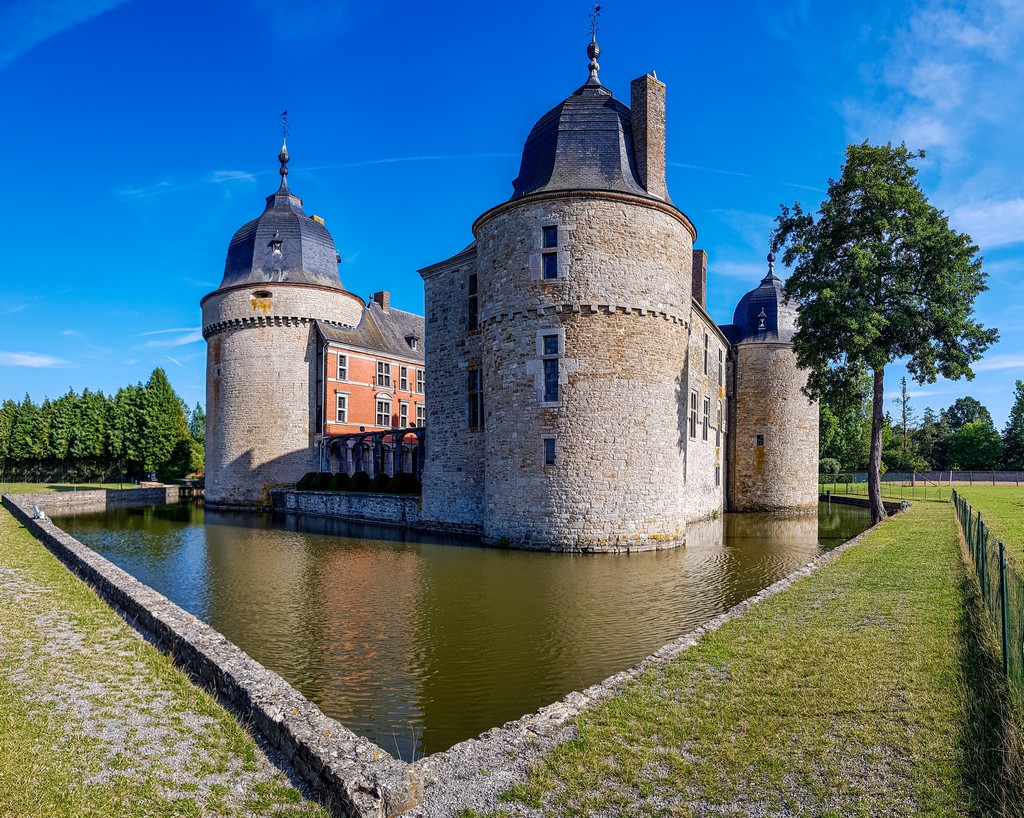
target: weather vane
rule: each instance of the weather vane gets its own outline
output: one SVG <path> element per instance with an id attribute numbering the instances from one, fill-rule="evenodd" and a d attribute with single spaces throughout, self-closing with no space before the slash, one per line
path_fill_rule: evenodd
<path id="1" fill-rule="evenodd" d="M 601 11 L 601 6 L 595 2 L 592 14 L 591 35 L 592 41 L 596 41 L 596 36 L 598 32 L 598 18 Z"/>
<path id="2" fill-rule="evenodd" d="M 287 120 L 288 112 L 286 108 L 281 114 L 281 127 L 283 140 L 286 141 L 288 129 Z"/>

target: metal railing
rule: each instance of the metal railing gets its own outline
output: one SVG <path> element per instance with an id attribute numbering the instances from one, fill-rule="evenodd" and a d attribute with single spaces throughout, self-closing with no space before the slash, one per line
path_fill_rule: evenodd
<path id="1" fill-rule="evenodd" d="M 981 513 L 974 510 L 966 500 L 953 489 L 952 500 L 979 582 L 984 603 L 1001 647 L 1003 669 L 1008 679 L 1011 692 L 1019 712 L 1024 713 L 1024 581 L 1013 560 L 1008 560 L 1004 543 L 998 540 L 983 521 Z"/>
<path id="2" fill-rule="evenodd" d="M 920 479 L 901 481 L 882 479 L 880 488 L 883 499 L 895 501 L 914 500 L 946 500 L 950 498 L 952 490 L 950 486 Z M 830 492 L 835 495 L 868 496 L 868 487 L 865 474 L 845 474 L 852 479 L 846 480 L 835 479 L 819 474 L 819 494 Z"/>

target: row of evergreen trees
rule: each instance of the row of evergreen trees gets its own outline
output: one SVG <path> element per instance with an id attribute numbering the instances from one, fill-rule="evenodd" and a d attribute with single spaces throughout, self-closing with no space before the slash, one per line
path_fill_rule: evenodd
<path id="1" fill-rule="evenodd" d="M 920 416 L 910 400 L 905 377 L 901 384 L 901 395 L 894 400 L 895 412 L 886 413 L 883 429 L 883 466 L 887 471 L 972 470 L 995 470 L 1024 471 L 1024 381 L 1016 380 L 1015 401 L 1002 434 L 996 428 L 988 409 L 973 397 L 959 398 L 947 408 L 936 412 L 929 407 Z M 838 463 L 837 469 L 861 470 L 867 467 L 871 428 L 869 391 L 866 390 L 842 407 L 821 403 L 820 456 L 823 466 Z"/>
<path id="2" fill-rule="evenodd" d="M 190 412 L 170 384 L 164 371 L 157 367 L 147 382 L 121 388 L 112 397 L 86 389 L 80 394 L 72 390 L 54 400 L 46 399 L 38 406 L 27 394 L 21 403 L 7 399 L 0 407 L 0 464 L 3 480 L 39 482 L 132 481 L 153 473 L 167 482 L 203 470 L 205 413 L 199 404 Z"/>

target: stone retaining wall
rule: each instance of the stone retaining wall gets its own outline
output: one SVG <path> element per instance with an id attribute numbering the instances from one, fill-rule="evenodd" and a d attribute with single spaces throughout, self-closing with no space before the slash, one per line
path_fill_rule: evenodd
<path id="1" fill-rule="evenodd" d="M 33 502 L 48 514 L 57 513 L 57 508 L 87 511 L 128 505 L 132 497 L 135 503 L 153 502 L 144 490 L 137 490 L 128 498 L 111 500 L 100 495 L 118 492 L 81 492 L 77 504 L 63 499 L 64 495 L 4 495 L 3 503 L 29 531 L 133 625 L 151 637 L 156 645 L 239 716 L 241 722 L 259 731 L 284 754 L 297 772 L 323 795 L 329 807 L 338 815 L 383 818 L 401 813 L 418 803 L 418 789 L 414 770 L 323 713 L 277 675 L 254 660 L 218 632 L 62 531 L 50 519 L 33 519 Z"/>
<path id="2" fill-rule="evenodd" d="M 12 496 L 12 500 L 22 507 L 31 510 L 33 504 L 37 504 L 47 516 L 56 517 L 82 513 L 101 512 L 116 509 L 152 504 L 177 503 L 180 497 L 180 487 L 175 485 L 117 490 L 94 490 L 25 494 Z"/>

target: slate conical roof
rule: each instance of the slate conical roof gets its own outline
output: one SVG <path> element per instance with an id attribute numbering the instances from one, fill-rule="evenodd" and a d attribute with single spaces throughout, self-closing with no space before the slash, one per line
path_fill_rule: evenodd
<path id="1" fill-rule="evenodd" d="M 229 245 L 221 289 L 237 285 L 284 282 L 308 284 L 344 290 L 337 269 L 339 258 L 333 239 L 322 223 L 306 215 L 302 209 L 302 200 L 289 190 L 286 181 L 289 156 L 284 145 L 279 155 L 281 179 L 279 190 L 266 198 L 266 208 L 260 216 L 244 225 L 235 233 Z"/>
<path id="2" fill-rule="evenodd" d="M 637 177 L 632 138 L 630 108 L 613 98 L 612 92 L 602 86 L 597 76 L 599 49 L 595 41 L 587 47 L 590 58 L 590 79 L 569 97 L 542 117 L 530 132 L 523 150 L 519 175 L 514 181 L 513 200 L 535 193 L 568 190 L 604 190 L 649 196 Z"/>
<path id="3" fill-rule="evenodd" d="M 728 334 L 732 343 L 741 343 L 745 341 L 774 341 L 791 342 L 796 331 L 797 309 L 795 305 L 786 300 L 782 290 L 783 282 L 774 274 L 774 254 L 768 254 L 769 268 L 768 273 L 757 288 L 745 294 L 740 300 L 734 313 L 733 324 L 728 329 Z"/>

